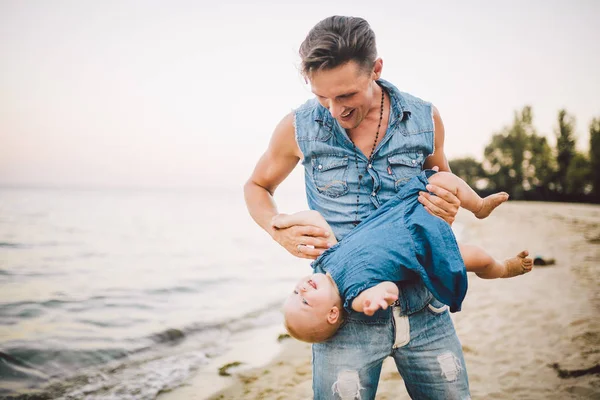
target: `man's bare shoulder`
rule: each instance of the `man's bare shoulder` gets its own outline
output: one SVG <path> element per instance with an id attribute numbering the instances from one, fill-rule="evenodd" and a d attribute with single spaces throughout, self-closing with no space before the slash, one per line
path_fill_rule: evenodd
<path id="1" fill-rule="evenodd" d="M 436 136 L 439 135 L 444 135 L 444 126 L 442 118 L 440 113 L 438 109 L 435 105 L 431 104 L 433 121 L 434 121 L 435 131 Z"/>
<path id="2" fill-rule="evenodd" d="M 301 159 L 303 156 L 296 140 L 295 127 L 295 112 L 293 111 L 283 117 L 276 127 L 271 140 L 271 146 L 275 150 L 290 155 L 294 155 Z"/>
<path id="3" fill-rule="evenodd" d="M 283 151 L 289 155 L 291 150 L 293 155 L 297 156 L 299 159 L 303 159 L 303 154 L 298 144 L 298 138 L 300 134 L 297 130 L 297 121 L 314 120 L 322 120 L 324 111 L 316 99 L 310 99 L 300 106 L 284 116 L 275 129 L 273 136 L 272 144 L 276 144 L 277 151 Z M 301 131 L 306 133 L 306 130 Z"/>

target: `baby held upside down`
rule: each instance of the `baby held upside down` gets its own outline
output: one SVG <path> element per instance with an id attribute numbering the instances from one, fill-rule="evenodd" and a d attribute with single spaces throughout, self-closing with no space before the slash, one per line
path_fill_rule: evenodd
<path id="1" fill-rule="evenodd" d="M 273 218 L 272 225 L 277 228 L 284 228 L 295 225 L 312 225 L 324 228 L 330 232 L 331 248 L 315 261 L 327 273 L 315 273 L 300 280 L 284 304 L 285 325 L 292 337 L 307 342 L 321 342 L 334 335 L 341 324 L 344 309 L 372 315 L 379 309 L 385 309 L 398 299 L 399 291 L 396 282 L 420 277 L 428 288 L 437 299 L 450 306 L 451 311 L 458 311 L 466 293 L 467 280 L 465 271 L 473 272 L 483 279 L 508 278 L 531 272 L 533 262 L 526 250 L 504 261 L 497 261 L 480 247 L 463 244 L 457 244 L 450 227 L 446 222 L 426 212 L 417 200 L 419 191 L 424 191 L 428 182 L 453 192 L 459 198 L 462 207 L 472 212 L 479 218 L 485 218 L 497 207 L 508 199 L 508 193 L 497 193 L 484 198 L 479 197 L 462 179 L 448 172 L 423 171 L 421 175 L 412 178 L 393 199 L 383 205 L 338 243 L 330 227 L 321 214 L 315 211 L 303 211 L 292 215 L 280 214 Z"/>

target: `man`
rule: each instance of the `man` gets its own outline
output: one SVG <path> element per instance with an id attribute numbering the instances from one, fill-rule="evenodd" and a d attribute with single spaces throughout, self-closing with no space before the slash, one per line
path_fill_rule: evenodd
<path id="1" fill-rule="evenodd" d="M 342 240 L 345 235 L 372 212 L 397 193 L 405 182 L 425 168 L 449 169 L 443 150 L 444 128 L 439 113 L 431 104 L 400 91 L 390 83 L 380 79 L 383 63 L 377 56 L 374 34 L 367 22 L 360 18 L 334 16 L 319 22 L 308 34 L 300 49 L 303 73 L 316 97 L 285 117 L 276 128 L 268 148 L 258 163 L 244 190 L 248 209 L 255 221 L 289 252 L 299 257 L 315 259 L 327 248 L 327 231 L 314 226 L 295 226 L 285 229 L 275 229 L 270 222 L 278 212 L 273 197 L 274 191 L 300 161 L 305 168 L 305 183 L 309 207 L 320 212 L 331 226 L 338 240 Z M 392 355 L 411 397 L 419 399 L 464 399 L 469 397 L 468 381 L 461 348 L 446 307 L 432 297 L 419 279 L 399 284 L 400 297 L 392 311 L 380 311 L 371 317 L 358 313 L 350 313 L 336 335 L 327 341 L 313 345 L 313 389 L 315 398 L 370 399 L 375 397 L 383 359 Z M 452 224 L 460 203 L 453 194 L 432 185 L 428 190 L 437 196 L 421 193 L 419 200 L 428 211 Z"/>

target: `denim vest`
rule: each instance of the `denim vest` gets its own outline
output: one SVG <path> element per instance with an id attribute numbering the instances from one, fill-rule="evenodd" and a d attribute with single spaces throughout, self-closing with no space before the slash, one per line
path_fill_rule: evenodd
<path id="1" fill-rule="evenodd" d="M 354 227 L 358 199 L 358 221 L 363 220 L 396 194 L 407 181 L 421 172 L 425 159 L 434 152 L 434 135 L 433 108 L 431 104 L 401 91 L 385 80 L 378 80 L 379 84 L 386 90 L 390 99 L 390 114 L 386 134 L 375 149 L 371 167 L 367 168 L 368 158 L 357 149 L 358 171 L 356 165 L 354 148 L 346 132 L 324 107 L 315 99 L 311 99 L 295 110 L 294 120 L 296 139 L 303 156 L 302 163 L 305 169 L 305 185 L 309 208 L 320 212 L 332 228 L 338 240 L 342 240 Z M 421 281 L 401 282 L 399 303 L 404 314 L 411 314 L 424 308 L 433 297 Z M 358 191 L 359 174 L 364 174 Z"/>

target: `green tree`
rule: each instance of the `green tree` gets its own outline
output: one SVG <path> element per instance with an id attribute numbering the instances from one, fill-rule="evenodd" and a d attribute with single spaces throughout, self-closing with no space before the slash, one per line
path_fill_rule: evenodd
<path id="1" fill-rule="evenodd" d="M 569 165 L 566 175 L 567 186 L 566 187 L 566 193 L 573 194 L 590 194 L 592 187 L 590 177 L 590 163 L 586 155 L 576 151 Z"/>
<path id="2" fill-rule="evenodd" d="M 484 150 L 484 161 L 483 166 L 489 181 L 488 188 L 495 191 L 507 191 L 514 198 L 522 198 L 524 187 L 525 177 L 535 176 L 536 163 L 531 161 L 533 157 L 531 137 L 538 137 L 532 124 L 533 118 L 531 106 L 526 106 L 519 112 L 515 112 L 514 119 L 512 125 L 503 128 L 502 131 L 493 135 L 491 141 Z M 544 141 L 536 139 L 535 143 L 537 147 L 543 147 Z M 525 166 L 528 171 L 523 171 Z"/>
<path id="3" fill-rule="evenodd" d="M 471 157 L 467 157 L 463 158 L 455 159 L 449 161 L 450 168 L 454 174 L 458 176 L 464 180 L 470 186 L 475 189 L 477 188 L 477 184 L 481 179 L 485 177 L 485 174 L 481 163 Z"/>
<path id="4" fill-rule="evenodd" d="M 555 181 L 559 192 L 567 193 L 568 182 L 567 181 L 567 173 L 570 164 L 576 153 L 575 147 L 576 141 L 574 134 L 575 119 L 567 113 L 564 109 L 559 111 L 558 118 L 558 128 L 555 133 L 557 137 L 557 168 Z"/>
<path id="5" fill-rule="evenodd" d="M 554 185 L 552 180 L 556 172 L 556 165 L 553 150 L 548 143 L 546 137 L 533 133 L 528 139 L 528 143 L 526 153 L 524 159 L 524 181 L 523 185 L 526 190 L 533 189 L 545 191 L 554 190 Z"/>
<path id="6" fill-rule="evenodd" d="M 591 123 L 589 128 L 590 134 L 590 147 L 589 151 L 590 169 L 591 175 L 590 179 L 592 184 L 593 192 L 595 195 L 600 196 L 600 118 L 594 118 Z"/>

